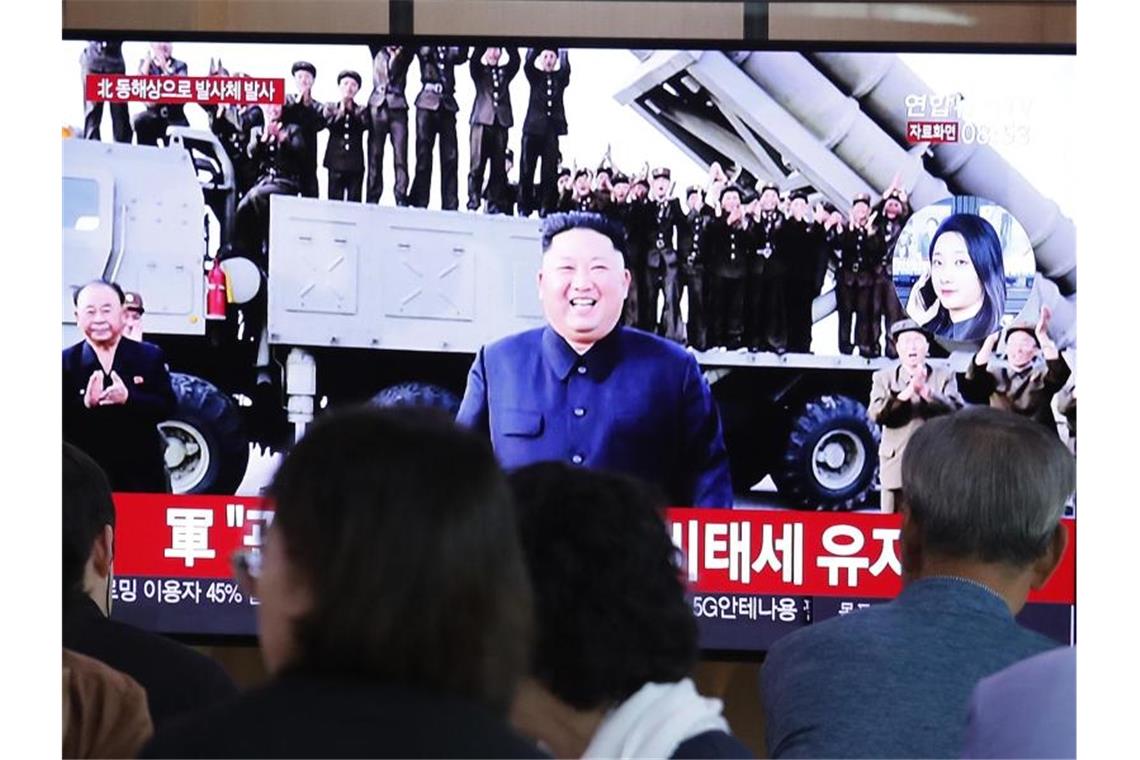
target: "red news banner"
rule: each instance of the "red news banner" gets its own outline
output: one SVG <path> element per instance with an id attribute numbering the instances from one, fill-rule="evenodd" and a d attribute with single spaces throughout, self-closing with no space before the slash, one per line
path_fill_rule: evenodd
<path id="1" fill-rule="evenodd" d="M 168 104 L 232 104 L 255 105 L 283 104 L 285 93 L 284 78 L 226 77 L 186 77 L 103 74 L 89 74 L 85 81 L 86 100 L 104 102 L 142 102 Z"/>
<path id="2" fill-rule="evenodd" d="M 684 555 L 686 578 L 693 593 L 715 593 L 876 598 L 893 598 L 902 587 L 899 548 L 900 519 L 897 515 L 698 509 L 669 509 L 667 516 L 673 539 Z M 262 499 L 254 497 L 116 494 L 118 533 L 116 565 L 117 575 L 219 579 L 232 577 L 230 559 L 235 550 L 260 547 L 273 515 Z M 1075 602 L 1075 520 L 1064 520 L 1070 539 L 1060 566 L 1043 588 L 1030 594 L 1029 602 L 1071 604 Z"/>

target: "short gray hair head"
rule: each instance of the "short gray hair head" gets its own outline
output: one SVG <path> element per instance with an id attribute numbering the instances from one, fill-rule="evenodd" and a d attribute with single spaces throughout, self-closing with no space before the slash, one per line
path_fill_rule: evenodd
<path id="1" fill-rule="evenodd" d="M 920 532 L 925 550 L 938 555 L 1025 566 L 1044 555 L 1068 500 L 1075 490 L 1075 461 L 1054 430 L 1015 413 L 976 406 L 926 422 L 909 440 L 902 460 L 902 491 L 912 519 Z"/>

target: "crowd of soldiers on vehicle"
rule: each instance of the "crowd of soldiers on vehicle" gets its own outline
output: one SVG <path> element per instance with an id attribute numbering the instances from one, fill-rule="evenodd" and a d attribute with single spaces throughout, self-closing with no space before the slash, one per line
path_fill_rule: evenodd
<path id="1" fill-rule="evenodd" d="M 237 197 L 232 253 L 267 260 L 269 199 L 274 193 L 318 197 L 317 134 L 328 130 L 323 166 L 328 170 L 327 195 L 330 199 L 379 203 L 384 191 L 384 151 L 391 144 L 395 205 L 428 207 L 435 144 L 439 142 L 441 208 L 458 210 L 456 67 L 467 64 L 477 93 L 470 114 L 470 162 L 467 210 L 544 217 L 555 211 L 594 210 L 619 220 L 628 231 L 632 280 L 624 322 L 699 350 L 811 353 L 814 301 L 831 277 L 836 299 L 839 352 L 871 358 L 897 355 L 886 327 L 904 316 L 891 276 L 893 250 L 911 210 L 897 179 L 878 199 L 864 193 L 835 205 L 808 187 L 786 187 L 762 180 L 742 181 L 742 172 L 711 164 L 706 185 L 689 185 L 679 199 L 668 166 L 623 173 L 606 155 L 594 171 L 562 155 L 559 138 L 568 132 L 563 96 L 570 81 L 569 51 L 486 47 L 373 45 L 373 89 L 364 105 L 355 99 L 365 79 L 357 71 L 343 70 L 336 77 L 341 99 L 327 104 L 312 97 L 316 66 L 299 60 L 289 68 L 295 90 L 281 106 L 204 105 L 209 124 L 234 165 Z M 149 103 L 133 120 L 133 134 L 139 144 L 159 144 L 170 126 L 188 125 L 183 106 Z M 507 141 L 514 123 L 509 84 L 522 69 L 528 79 L 530 95 L 522 130 L 518 181 L 509 180 L 515 161 Z M 81 59 L 85 73 L 125 71 L 120 42 L 90 42 Z M 140 74 L 187 76 L 188 68 L 167 43 L 152 43 L 138 70 Z M 409 102 L 405 95 L 408 68 L 419 61 L 421 90 L 411 105 L 415 105 L 414 172 L 409 172 Z M 125 104 L 110 104 L 115 140 L 131 142 L 132 128 Z M 103 103 L 87 101 L 84 137 L 99 140 Z M 211 60 L 210 75 L 229 76 L 221 61 Z"/>

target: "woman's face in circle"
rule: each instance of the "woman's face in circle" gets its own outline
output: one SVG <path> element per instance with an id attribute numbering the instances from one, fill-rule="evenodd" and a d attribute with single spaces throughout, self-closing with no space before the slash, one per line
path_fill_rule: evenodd
<path id="1" fill-rule="evenodd" d="M 981 283 L 969 254 L 965 240 L 960 233 L 947 231 L 938 237 L 931 255 L 931 280 L 939 301 L 944 308 L 952 313 L 979 309 L 984 297 Z"/>

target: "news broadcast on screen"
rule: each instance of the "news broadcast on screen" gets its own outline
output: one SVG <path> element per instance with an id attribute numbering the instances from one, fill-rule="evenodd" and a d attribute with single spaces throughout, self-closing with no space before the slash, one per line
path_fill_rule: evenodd
<path id="1" fill-rule="evenodd" d="M 63 137 L 63 434 L 105 469 L 116 497 L 117 527 L 111 615 L 152 631 L 190 638 L 254 636 L 258 600 L 235 580 L 233 556 L 256 557 L 275 514 L 267 489 L 282 458 L 323 414 L 358 405 L 433 407 L 486 439 L 505 470 L 547 461 L 632 475 L 660 491 L 703 651 L 757 658 L 786 633 L 894 599 L 903 585 L 899 507 L 907 442 L 924 423 L 966 408 L 990 406 L 1038 422 L 1076 454 L 1076 179 L 1063 157 L 1075 150 L 1075 55 L 830 46 L 764 48 L 543 40 L 314 37 L 298 42 L 224 40 L 64 39 L 61 53 L 82 83 L 67 103 Z M 1065 506 L 1066 554 L 1017 619 L 1061 644 L 1075 644 L 1076 497 Z"/>

